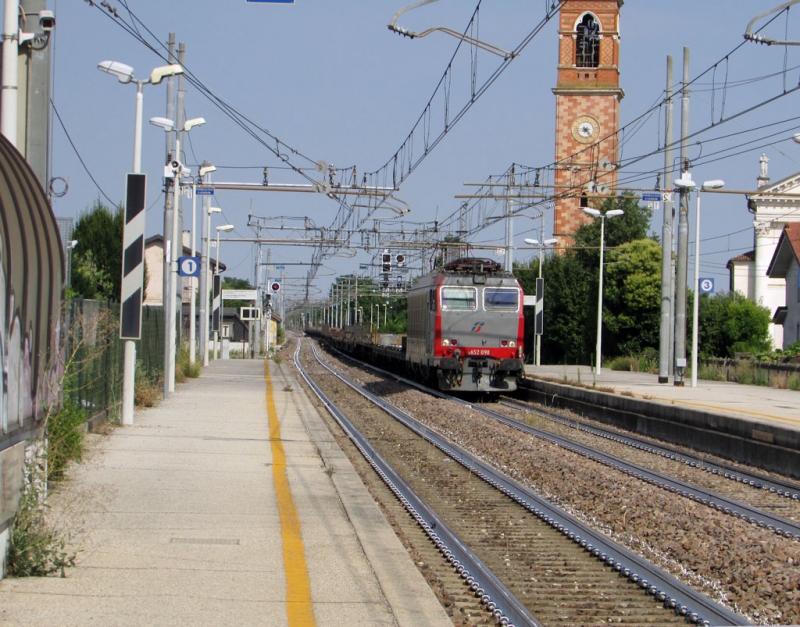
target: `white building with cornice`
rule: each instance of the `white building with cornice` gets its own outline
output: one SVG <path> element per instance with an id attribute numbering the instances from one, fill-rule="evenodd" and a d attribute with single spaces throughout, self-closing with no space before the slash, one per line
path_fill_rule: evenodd
<path id="1" fill-rule="evenodd" d="M 774 318 L 780 307 L 785 307 L 786 289 L 785 279 L 768 277 L 767 271 L 776 249 L 780 237 L 786 225 L 793 222 L 800 222 L 800 172 L 771 185 L 768 175 L 768 158 L 763 153 L 760 159 L 761 173 L 757 180 L 759 193 L 751 196 L 748 200 L 748 208 L 754 216 L 754 250 L 730 259 L 727 265 L 730 276 L 730 290 L 740 292 L 753 301 L 768 308 Z M 779 324 L 771 323 L 770 328 L 773 340 L 773 348 L 783 348 L 783 327 Z"/>

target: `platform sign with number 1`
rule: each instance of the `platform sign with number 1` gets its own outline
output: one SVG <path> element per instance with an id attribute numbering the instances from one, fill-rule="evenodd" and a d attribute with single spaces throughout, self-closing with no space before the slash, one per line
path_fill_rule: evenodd
<path id="1" fill-rule="evenodd" d="M 185 256 L 179 258 L 179 275 L 183 277 L 195 277 L 199 276 L 200 265 L 198 257 L 193 257 Z"/>

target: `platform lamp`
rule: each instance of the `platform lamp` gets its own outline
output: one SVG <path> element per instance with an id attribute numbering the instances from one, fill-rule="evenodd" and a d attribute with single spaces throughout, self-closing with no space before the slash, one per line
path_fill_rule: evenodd
<path id="1" fill-rule="evenodd" d="M 141 174 L 142 115 L 143 105 L 143 85 L 148 84 L 158 85 L 164 78 L 183 73 L 183 68 L 177 64 L 155 67 L 147 80 L 136 80 L 133 67 L 116 61 L 102 61 L 97 65 L 97 69 L 116 77 L 121 84 L 135 84 L 137 88 L 135 110 L 135 117 L 133 163 L 133 174 Z M 133 425 L 136 351 L 134 341 L 129 339 L 124 342 L 123 383 L 121 410 L 122 425 Z"/>
<path id="2" fill-rule="evenodd" d="M 703 183 L 698 191 L 696 202 L 695 252 L 693 317 L 692 342 L 691 383 L 691 387 L 696 388 L 697 382 L 699 331 L 699 266 L 700 244 L 700 192 L 724 188 L 724 181 L 720 180 L 703 181 Z M 691 191 L 698 188 L 691 178 L 674 179 L 675 186 L 682 190 Z"/>
<path id="3" fill-rule="evenodd" d="M 202 297 L 202 302 L 200 310 L 201 324 L 201 337 L 204 343 L 203 356 L 203 367 L 208 366 L 209 360 L 209 352 L 208 348 L 209 336 L 209 316 L 207 311 L 209 299 L 209 290 L 208 279 L 210 272 L 211 215 L 215 213 L 219 213 L 223 210 L 218 207 L 210 206 L 207 211 L 207 220 L 206 237 L 203 243 L 205 262 L 205 266 L 203 271 L 206 278 L 204 289 L 201 287 Z M 218 253 L 215 265 L 219 263 L 219 257 Z"/>
<path id="4" fill-rule="evenodd" d="M 150 119 L 151 124 L 161 128 L 168 132 L 176 132 L 175 154 L 173 160 L 165 167 L 165 177 L 169 176 L 170 170 L 174 181 L 173 187 L 175 191 L 171 234 L 164 233 L 165 245 L 165 251 L 171 248 L 169 260 L 165 255 L 164 266 L 164 276 L 168 277 L 167 281 L 168 293 L 164 296 L 166 314 L 165 335 L 165 354 L 164 399 L 175 390 L 175 370 L 177 339 L 176 328 L 177 307 L 176 292 L 178 276 L 178 259 L 183 247 L 180 241 L 177 216 L 179 212 L 178 204 L 180 200 L 180 179 L 184 174 L 188 175 L 189 171 L 180 160 L 180 131 L 187 132 L 198 126 L 205 124 L 205 119 L 201 117 L 186 120 L 182 128 L 176 127 L 174 121 L 164 117 L 155 117 Z"/>
<path id="5" fill-rule="evenodd" d="M 621 209 L 608 210 L 605 214 L 594 208 L 583 208 L 583 211 L 589 215 L 601 219 L 600 250 L 599 279 L 598 294 L 598 306 L 597 329 L 596 347 L 595 374 L 599 376 L 601 369 L 602 323 L 603 290 L 604 258 L 604 229 L 605 219 L 625 214 Z"/>
<path id="6" fill-rule="evenodd" d="M 229 232 L 233 231 L 235 227 L 231 224 L 216 227 L 216 247 L 217 261 L 215 265 L 215 274 L 219 275 L 220 273 L 219 267 L 220 263 L 220 232 Z M 219 331 L 214 331 L 214 356 L 217 360 L 219 356 Z M 224 314 L 223 302 L 221 299 L 220 304 L 220 320 L 224 320 Z"/>

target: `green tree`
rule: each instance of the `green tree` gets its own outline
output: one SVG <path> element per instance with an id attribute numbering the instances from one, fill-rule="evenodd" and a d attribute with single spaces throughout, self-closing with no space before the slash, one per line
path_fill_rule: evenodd
<path id="1" fill-rule="evenodd" d="M 603 315 L 604 329 L 603 341 L 604 353 L 612 356 L 638 354 L 646 348 L 658 348 L 660 327 L 661 279 L 661 245 L 652 239 L 640 239 L 622 244 L 609 254 L 604 279 L 604 311 Z"/>
<path id="2" fill-rule="evenodd" d="M 604 244 L 608 254 L 605 284 L 604 309 L 604 353 L 609 355 L 657 344 L 660 303 L 660 261 L 660 252 L 655 238 L 647 238 L 652 211 L 647 207 L 639 205 L 637 199 L 630 195 L 607 198 L 598 208 L 604 213 L 613 209 L 622 209 L 622 215 L 606 220 Z M 600 219 L 581 225 L 574 235 L 575 246 L 545 260 L 543 267 L 545 282 L 544 311 L 544 337 L 542 347 L 542 363 L 590 363 L 596 343 L 597 300 L 599 272 Z M 516 271 L 526 294 L 535 294 L 535 279 L 538 275 L 538 260 L 533 260 L 526 266 L 519 266 Z M 526 309 L 526 353 L 531 354 L 534 329 L 534 312 Z M 617 248 L 623 249 L 616 256 L 613 251 Z"/>
<path id="3" fill-rule="evenodd" d="M 72 253 L 72 289 L 76 294 L 88 299 L 98 299 L 119 302 L 121 293 L 121 276 L 123 223 L 124 218 L 122 209 L 111 210 L 98 199 L 94 204 L 80 215 L 73 231 L 73 238 L 78 242 Z"/>
<path id="4" fill-rule="evenodd" d="M 700 295 L 698 340 L 700 354 L 704 356 L 732 357 L 738 352 L 761 352 L 769 350 L 771 346 L 769 327 L 771 319 L 769 309 L 758 305 L 738 292 L 726 292 L 710 297 L 706 294 Z"/>
<path id="5" fill-rule="evenodd" d="M 612 250 L 616 247 L 629 242 L 648 238 L 648 233 L 652 212 L 650 207 L 638 205 L 638 199 L 629 194 L 605 199 L 598 208 L 604 214 L 611 210 L 623 210 L 623 214 L 605 220 L 604 248 Z M 573 237 L 580 259 L 598 269 L 601 225 L 601 220 L 595 219 L 579 227 Z"/>
<path id="6" fill-rule="evenodd" d="M 588 270 L 580 261 L 574 251 L 569 250 L 561 254 L 555 255 L 547 259 L 543 265 L 543 271 L 545 282 L 544 305 L 544 331 L 541 356 L 542 363 L 563 364 L 588 363 L 589 353 L 585 347 L 590 344 L 587 311 L 591 297 L 590 292 L 591 278 Z M 534 332 L 534 311 L 526 311 L 526 337 L 533 338 Z M 535 293 L 535 288 L 529 290 L 525 288 L 526 293 Z"/>

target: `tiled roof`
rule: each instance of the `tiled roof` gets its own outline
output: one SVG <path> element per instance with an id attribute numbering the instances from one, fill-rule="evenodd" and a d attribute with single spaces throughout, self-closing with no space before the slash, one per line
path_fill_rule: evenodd
<path id="1" fill-rule="evenodd" d="M 733 257 L 726 263 L 726 268 L 730 269 L 732 265 L 736 262 L 755 262 L 755 251 L 753 250 Z"/>
<path id="2" fill-rule="evenodd" d="M 788 240 L 794 252 L 795 257 L 800 264 L 800 222 L 791 222 L 785 228 L 784 233 Z"/>
<path id="3" fill-rule="evenodd" d="M 800 222 L 793 222 L 786 225 L 779 239 L 771 261 L 768 268 L 767 273 L 770 277 L 777 278 L 785 278 L 793 259 L 800 264 Z"/>

